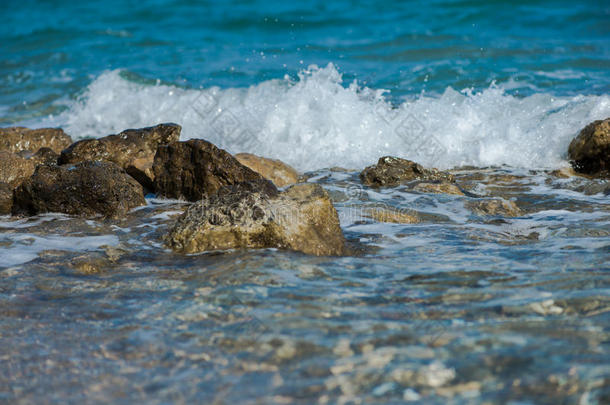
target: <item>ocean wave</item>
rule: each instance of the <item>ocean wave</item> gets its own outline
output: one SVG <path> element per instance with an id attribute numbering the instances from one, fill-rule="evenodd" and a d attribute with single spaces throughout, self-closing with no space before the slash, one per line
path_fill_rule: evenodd
<path id="1" fill-rule="evenodd" d="M 127 128 L 148 126 L 163 122 L 176 122 L 183 126 L 182 139 L 204 138 L 233 153 L 245 151 L 280 159 L 303 171 L 335 166 L 358 169 L 374 162 L 382 155 L 394 155 L 417 161 L 425 165 L 446 168 L 466 165 L 481 166 L 505 165 L 528 168 L 556 167 L 565 165 L 565 154 L 570 141 L 585 124 L 610 116 L 610 96 L 582 95 L 571 97 L 558 97 L 544 92 L 525 97 L 518 97 L 506 93 L 505 88 L 493 84 L 483 91 L 446 89 L 441 95 L 420 95 L 396 105 L 388 101 L 386 90 L 369 88 L 356 82 L 344 83 L 341 74 L 333 64 L 320 68 L 313 65 L 299 73 L 296 79 L 288 77 L 266 81 L 248 88 L 227 88 L 187 89 L 162 83 L 150 84 L 129 80 L 123 72 L 116 70 L 103 73 L 90 84 L 78 100 L 59 116 L 47 118 L 41 125 L 60 125 L 75 138 L 104 136 Z"/>

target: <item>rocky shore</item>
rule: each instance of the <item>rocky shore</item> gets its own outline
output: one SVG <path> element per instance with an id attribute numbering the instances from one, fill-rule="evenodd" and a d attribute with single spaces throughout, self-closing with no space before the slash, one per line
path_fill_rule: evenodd
<path id="1" fill-rule="evenodd" d="M 0 215 L 27 216 L 53 212 L 88 218 L 115 219 L 127 216 L 133 208 L 146 205 L 145 194 L 190 202 L 163 239 L 164 245 L 180 253 L 196 253 L 215 250 L 251 248 L 269 248 L 288 249 L 319 256 L 338 256 L 350 253 L 332 198 L 320 185 L 298 182 L 306 180 L 297 171 L 281 161 L 243 153 L 234 156 L 203 139 L 180 140 L 181 127 L 173 122 L 146 128 L 125 130 L 119 134 L 74 142 L 60 129 L 30 129 L 19 127 L 0 129 Z M 373 190 L 401 187 L 414 194 L 442 194 L 465 197 L 465 205 L 473 214 L 498 218 L 522 216 L 529 209 L 505 194 L 479 195 L 472 181 L 477 176 L 457 179 L 455 173 L 424 167 L 415 162 L 387 155 L 373 165 L 363 169 L 359 176 L 363 187 Z M 578 175 L 599 179 L 608 179 L 610 167 L 610 118 L 588 124 L 571 143 L 567 152 L 574 171 L 553 171 L 551 175 L 566 178 Z M 378 222 L 415 223 L 428 219 L 414 211 L 402 212 L 384 206 L 368 208 L 362 216 Z M 607 183 L 597 182 L 581 191 L 609 194 Z M 501 183 L 515 180 L 507 177 L 494 179 Z"/>

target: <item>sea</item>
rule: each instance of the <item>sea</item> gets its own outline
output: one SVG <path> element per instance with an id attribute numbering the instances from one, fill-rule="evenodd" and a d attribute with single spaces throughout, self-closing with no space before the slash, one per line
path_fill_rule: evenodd
<path id="1" fill-rule="evenodd" d="M 171 253 L 162 240 L 187 203 L 147 195 L 147 205 L 118 220 L 76 218 L 54 213 L 28 218 L 0 217 L 0 403 L 400 404 L 405 403 L 605 404 L 610 402 L 610 186 L 607 180 L 565 175 L 569 142 L 590 122 L 610 117 L 610 3 L 602 1 L 506 1 L 456 0 L 403 1 L 117 0 L 68 1 L 2 0 L 0 14 L 0 126 L 62 127 L 75 141 L 168 122 L 182 125 L 181 139 L 203 138 L 232 153 L 246 152 L 281 160 L 327 190 L 338 212 L 344 234 L 357 253 L 346 257 L 318 257 L 276 249 L 223 251 L 189 255 Z M 465 195 L 433 194 L 402 186 L 381 189 L 362 186 L 358 172 L 389 154 L 453 173 Z M 381 223 L 365 213 L 379 208 L 413 212 L 421 221 L 409 224 Z M 520 208 L 516 214 L 472 210 L 474 203 L 500 198 Z"/>

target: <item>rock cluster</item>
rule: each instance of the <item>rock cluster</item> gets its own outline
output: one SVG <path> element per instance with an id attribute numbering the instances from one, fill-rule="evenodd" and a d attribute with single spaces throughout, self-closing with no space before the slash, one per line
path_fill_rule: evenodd
<path id="1" fill-rule="evenodd" d="M 65 148 L 69 146 L 72 142 L 71 138 L 61 129 L 57 128 L 30 129 L 23 127 L 10 127 L 8 128 L 0 128 L 0 150 L 16 153 L 25 150 L 35 152 L 42 148 L 48 148 L 52 150 L 56 153 L 60 153 Z"/>

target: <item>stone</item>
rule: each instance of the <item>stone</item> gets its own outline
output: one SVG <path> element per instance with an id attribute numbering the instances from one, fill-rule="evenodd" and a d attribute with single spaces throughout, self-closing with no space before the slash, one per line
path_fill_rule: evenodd
<path id="1" fill-rule="evenodd" d="M 416 180 L 425 181 L 441 181 L 454 182 L 455 180 L 453 175 L 447 172 L 438 171 L 437 169 L 427 169 L 417 163 L 401 158 L 387 156 L 379 159 L 378 163 L 364 169 L 360 174 L 360 179 L 364 185 L 376 187 L 394 187 L 404 183 Z"/>
<path id="2" fill-rule="evenodd" d="M 265 178 L 271 181 L 278 187 L 283 187 L 297 183 L 299 179 L 299 174 L 295 169 L 279 160 L 266 158 L 248 153 L 240 153 L 235 155 L 235 158 L 242 164 L 248 167 L 254 171 L 260 174 Z"/>
<path id="3" fill-rule="evenodd" d="M 63 130 L 59 128 L 52 128 L 30 129 L 23 127 L 11 127 L 7 128 L 0 128 L 0 150 L 16 153 L 25 150 L 35 152 L 44 147 L 51 148 L 55 153 L 59 153 L 64 149 L 69 146 L 72 142 L 71 138 L 65 134 Z"/>
<path id="4" fill-rule="evenodd" d="M 11 213 L 13 202 L 13 188 L 6 183 L 0 183 L 0 215 L 6 215 Z"/>
<path id="5" fill-rule="evenodd" d="M 345 240 L 341 230 L 337 213 L 324 189 L 316 184 L 299 184 L 291 187 L 285 191 L 276 195 L 271 195 L 258 191 L 253 192 L 241 186 L 234 186 L 230 192 L 221 192 L 205 198 L 189 207 L 170 230 L 166 242 L 173 250 L 183 253 L 196 253 L 205 251 L 244 248 L 276 248 L 293 250 L 320 256 L 338 256 L 346 253 Z"/>
<path id="6" fill-rule="evenodd" d="M 70 164 L 85 161 L 104 161 L 113 162 L 124 169 L 147 189 L 153 190 L 154 184 L 154 177 L 152 167 L 155 155 L 159 146 L 179 141 L 181 126 L 171 123 L 167 123 L 140 129 L 127 129 L 118 134 L 96 139 L 87 139 L 76 142 L 62 152 L 58 164 Z"/>
<path id="7" fill-rule="evenodd" d="M 378 222 L 397 223 L 407 224 L 418 223 L 419 221 L 418 217 L 410 213 L 392 209 L 376 208 L 375 209 L 371 209 L 366 212 L 366 216 L 368 216 Z"/>
<path id="8" fill-rule="evenodd" d="M 243 165 L 229 153 L 204 140 L 198 139 L 193 139 L 183 142 L 177 142 L 167 145 L 160 146 L 155 157 L 153 166 L 155 190 L 160 197 L 183 199 L 189 201 L 198 201 L 205 197 L 214 195 L 221 187 L 244 182 L 264 180 L 263 176 Z"/>
<path id="9" fill-rule="evenodd" d="M 146 204 L 143 193 L 142 186 L 122 169 L 114 163 L 97 161 L 93 162 L 89 161 L 70 165 L 57 166 L 47 165 L 38 166 L 31 177 L 14 190 L 14 204 L 12 210 L 13 215 L 33 215 L 49 212 L 55 212 L 86 217 L 94 217 L 100 215 L 109 218 L 117 218 L 125 215 L 130 209 Z"/>
<path id="10" fill-rule="evenodd" d="M 610 177 L 610 117 L 603 120 L 594 121 L 582 129 L 578 136 L 571 141 L 568 150 L 568 157 L 572 165 L 577 172 L 594 175 L 601 177 Z"/>
<path id="11" fill-rule="evenodd" d="M 52 149 L 45 147 L 38 149 L 38 151 L 34 153 L 28 150 L 23 150 L 16 154 L 22 157 L 31 160 L 35 166 L 42 164 L 48 165 L 50 164 L 55 166 L 58 162 L 59 154 L 55 152 Z"/>
<path id="12" fill-rule="evenodd" d="M 426 182 L 419 183 L 412 188 L 415 191 L 426 193 L 444 194 L 459 195 L 464 195 L 463 191 L 455 184 L 447 181 L 443 181 L 439 183 L 424 183 Z"/>
<path id="13" fill-rule="evenodd" d="M 33 174 L 36 166 L 34 161 L 29 159 L 24 158 L 14 153 L 6 151 L 0 151 L 0 182 L 8 184 L 13 189 L 19 185 Z"/>
<path id="14" fill-rule="evenodd" d="M 489 199 L 469 201 L 465 205 L 476 214 L 484 216 L 498 216 L 515 217 L 521 215 L 522 213 L 518 206 L 513 201 L 496 198 L 494 199 Z"/>

